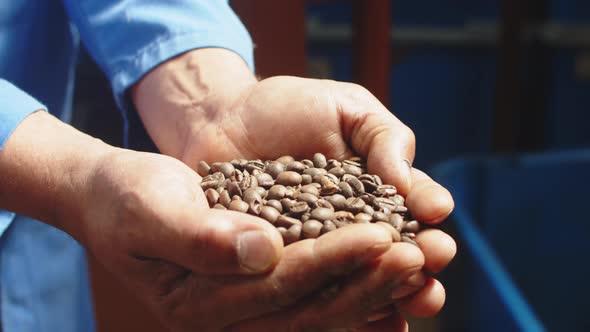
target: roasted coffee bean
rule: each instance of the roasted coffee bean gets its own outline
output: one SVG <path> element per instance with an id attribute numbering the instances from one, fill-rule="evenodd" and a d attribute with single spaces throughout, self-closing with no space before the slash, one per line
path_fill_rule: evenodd
<path id="1" fill-rule="evenodd" d="M 321 195 L 332 195 L 338 193 L 340 190 L 339 186 L 335 183 L 333 179 L 328 177 L 327 175 L 320 175 L 320 181 L 319 181 L 321 185 L 320 192 Z"/>
<path id="2" fill-rule="evenodd" d="M 405 200 L 404 197 L 398 194 L 396 194 L 392 199 L 396 205 L 401 206 L 403 206 L 405 204 Z"/>
<path id="3" fill-rule="evenodd" d="M 307 168 L 313 168 L 314 166 L 313 161 L 312 161 L 308 159 L 304 159 L 301 161 L 306 167 Z"/>
<path id="4" fill-rule="evenodd" d="M 279 162 L 271 162 L 270 164 L 266 165 L 265 170 L 264 168 L 265 173 L 269 174 L 273 179 L 276 179 L 279 174 L 285 171 L 285 165 Z"/>
<path id="5" fill-rule="evenodd" d="M 288 164 L 287 165 L 286 170 L 289 171 L 293 171 L 301 174 L 307 167 L 301 162 L 297 161 L 294 161 Z"/>
<path id="6" fill-rule="evenodd" d="M 208 180 L 203 180 L 201 183 L 201 188 L 204 190 L 206 190 L 220 186 L 220 185 L 224 182 L 217 179 L 206 179 Z"/>
<path id="7" fill-rule="evenodd" d="M 289 211 L 291 216 L 294 217 L 299 217 L 303 214 L 309 211 L 310 209 L 309 205 L 305 202 L 301 201 L 295 203 L 290 207 Z"/>
<path id="8" fill-rule="evenodd" d="M 389 216 L 389 220 L 388 222 L 399 232 L 401 232 L 404 225 L 404 221 L 402 216 L 400 214 L 394 213 Z"/>
<path id="9" fill-rule="evenodd" d="M 209 205 L 211 207 L 218 203 L 220 195 L 218 191 L 212 188 L 210 188 L 205 191 L 205 195 Z"/>
<path id="10" fill-rule="evenodd" d="M 287 188 L 286 186 L 285 197 L 285 198 L 294 199 L 296 199 L 300 192 L 296 189 L 294 187 L 288 186 Z"/>
<path id="11" fill-rule="evenodd" d="M 327 208 L 333 211 L 335 211 L 335 210 L 332 204 L 324 198 L 320 198 L 316 203 L 317 207 L 322 207 Z"/>
<path id="12" fill-rule="evenodd" d="M 279 215 L 276 221 L 276 225 L 287 228 L 287 229 L 294 225 L 301 225 L 302 223 L 301 221 L 295 218 L 290 217 L 283 215 Z"/>
<path id="13" fill-rule="evenodd" d="M 284 212 L 283 211 L 282 205 L 279 200 L 273 199 L 269 200 L 268 200 L 265 205 L 268 206 L 272 207 L 278 211 L 280 213 Z"/>
<path id="14" fill-rule="evenodd" d="M 257 160 L 255 161 L 251 161 L 247 162 L 245 166 L 244 165 L 244 170 L 249 172 L 252 173 L 256 170 L 262 170 L 265 168 L 265 164 L 262 162 Z"/>
<path id="15" fill-rule="evenodd" d="M 348 198 L 353 196 L 354 195 L 354 191 L 350 185 L 346 182 L 340 182 L 339 184 L 340 192 L 344 197 Z"/>
<path id="16" fill-rule="evenodd" d="M 323 221 L 330 220 L 334 218 L 334 212 L 332 209 L 324 207 L 320 207 L 313 209 L 311 212 L 311 218 L 319 221 Z"/>
<path id="17" fill-rule="evenodd" d="M 235 170 L 235 168 L 231 163 L 227 162 L 224 162 L 220 163 L 215 163 L 211 164 L 211 167 L 210 171 L 213 172 L 220 172 L 227 178 L 228 178 L 232 175 Z"/>
<path id="18" fill-rule="evenodd" d="M 300 224 L 294 225 L 289 228 L 287 233 L 289 238 L 285 241 L 287 245 L 288 244 L 298 241 L 301 237 L 302 227 L 301 223 Z"/>
<path id="19" fill-rule="evenodd" d="M 309 212 L 305 212 L 307 213 L 302 214 L 300 218 L 301 221 L 304 222 L 305 222 L 310 219 L 311 214 Z"/>
<path id="20" fill-rule="evenodd" d="M 286 191 L 286 187 L 282 185 L 278 184 L 277 185 L 273 185 L 267 192 L 267 196 L 265 198 L 268 200 L 272 200 L 274 199 L 279 200 L 283 198 L 284 198 Z"/>
<path id="21" fill-rule="evenodd" d="M 370 223 L 373 219 L 371 216 L 371 215 L 361 212 L 357 214 L 356 215 L 354 219 L 354 223 Z"/>
<path id="22" fill-rule="evenodd" d="M 312 178 L 318 175 L 323 175 L 328 173 L 325 169 L 321 168 L 309 168 L 305 170 L 304 170 L 303 174 L 310 175 Z"/>
<path id="23" fill-rule="evenodd" d="M 378 189 L 378 185 L 371 181 L 366 180 L 362 180 L 361 182 L 363 185 L 366 192 L 371 193 Z"/>
<path id="24" fill-rule="evenodd" d="M 309 185 L 305 185 L 300 188 L 300 193 L 307 193 L 311 194 L 315 196 L 320 196 L 320 193 L 319 188 L 312 184 L 307 184 Z"/>
<path id="25" fill-rule="evenodd" d="M 228 209 L 224 206 L 218 203 L 219 204 L 216 204 L 212 207 L 215 209 L 226 210 Z"/>
<path id="26" fill-rule="evenodd" d="M 375 212 L 371 205 L 365 205 L 362 210 L 362 212 L 371 216 L 375 213 Z"/>
<path id="27" fill-rule="evenodd" d="M 340 178 L 341 177 L 345 174 L 344 170 L 340 167 L 334 167 L 330 169 L 329 169 L 328 173 L 331 174 L 332 174 Z"/>
<path id="28" fill-rule="evenodd" d="M 346 207 L 346 199 L 343 195 L 337 194 L 332 194 L 334 195 L 326 196 L 324 199 L 330 203 L 336 211 L 337 210 L 344 210 Z"/>
<path id="29" fill-rule="evenodd" d="M 261 199 L 256 198 L 249 203 L 249 208 L 248 213 L 258 216 L 260 213 L 263 206 L 261 200 Z"/>
<path id="30" fill-rule="evenodd" d="M 361 212 L 364 206 L 365 206 L 365 202 L 361 199 L 357 197 L 351 197 L 346 200 L 346 210 L 350 212 L 355 214 Z"/>
<path id="31" fill-rule="evenodd" d="M 333 159 L 329 159 L 325 168 L 325 169 L 330 170 L 333 168 L 337 167 L 341 167 L 341 165 L 342 165 L 340 161 Z"/>
<path id="32" fill-rule="evenodd" d="M 350 178 L 346 181 L 351 187 L 355 195 L 360 195 L 364 193 L 365 193 L 365 189 L 363 183 L 359 180 L 357 178 L 351 177 L 353 178 Z"/>
<path id="33" fill-rule="evenodd" d="M 375 212 L 372 217 L 376 221 L 384 221 L 384 222 L 389 220 L 389 219 L 388 215 L 383 212 Z"/>
<path id="34" fill-rule="evenodd" d="M 262 199 L 261 195 L 259 193 L 256 189 L 257 188 L 251 188 L 247 189 L 243 192 L 242 199 L 243 200 L 248 203 L 249 203 L 255 200 L 261 201 Z"/>
<path id="35" fill-rule="evenodd" d="M 323 222 L 323 228 L 322 226 L 321 234 L 324 234 L 337 229 L 336 225 L 330 220 L 327 220 Z"/>
<path id="36" fill-rule="evenodd" d="M 280 200 L 283 210 L 284 211 L 288 212 L 291 208 L 296 202 L 295 200 L 288 198 L 284 198 Z"/>
<path id="37" fill-rule="evenodd" d="M 229 205 L 229 210 L 231 210 L 245 213 L 247 212 L 249 208 L 249 204 L 241 200 L 232 200 L 230 204 Z"/>
<path id="38" fill-rule="evenodd" d="M 341 226 L 347 225 L 353 223 L 355 219 L 355 215 L 350 212 L 346 211 L 338 211 L 334 213 L 333 223 L 334 222 L 338 228 L 343 227 Z"/>
<path id="39" fill-rule="evenodd" d="M 393 211 L 393 212 L 403 214 L 407 212 L 407 207 L 403 206 L 396 206 L 394 210 Z"/>
<path id="40" fill-rule="evenodd" d="M 414 220 L 406 222 L 402 229 L 402 232 L 412 233 L 416 233 L 420 231 L 420 225 L 417 220 Z"/>
<path id="41" fill-rule="evenodd" d="M 388 223 L 380 221 L 379 220 L 376 224 L 388 230 L 392 237 L 392 242 L 399 242 L 401 239 L 400 233 L 391 225 Z"/>
<path id="42" fill-rule="evenodd" d="M 307 174 L 303 174 L 302 177 L 302 185 L 306 185 L 312 183 L 313 180 L 311 176 Z"/>
<path id="43" fill-rule="evenodd" d="M 230 196 L 228 191 L 227 190 L 223 190 L 220 195 L 218 202 L 219 203 L 225 207 L 228 207 L 231 201 L 231 196 Z"/>
<path id="44" fill-rule="evenodd" d="M 258 185 L 267 189 L 273 186 L 274 184 L 274 180 L 272 176 L 270 174 L 266 173 L 262 173 L 255 176 L 258 182 Z"/>
<path id="45" fill-rule="evenodd" d="M 386 197 L 386 198 L 395 196 L 397 192 L 397 190 L 395 186 L 389 185 L 379 185 L 375 191 L 374 192 L 375 195 L 382 197 Z"/>
<path id="46" fill-rule="evenodd" d="M 363 174 L 361 168 L 356 166 L 344 163 L 342 166 L 341 166 L 345 174 L 349 174 L 357 177 Z"/>
<path id="47" fill-rule="evenodd" d="M 303 202 L 307 203 L 308 206 L 313 207 L 317 207 L 318 196 L 308 193 L 302 193 L 298 195 L 297 200 Z"/>
<path id="48" fill-rule="evenodd" d="M 197 173 L 202 177 L 204 177 L 208 175 L 210 171 L 210 166 L 204 161 L 199 161 L 197 165 Z"/>
<path id="49" fill-rule="evenodd" d="M 273 224 L 275 224 L 277 219 L 280 215 L 280 212 L 276 209 L 274 207 L 270 206 L 266 205 L 268 206 L 262 206 L 260 210 L 259 216 L 264 219 Z"/>
<path id="50" fill-rule="evenodd" d="M 292 156 L 286 155 L 287 156 L 282 156 L 276 159 L 275 161 L 283 164 L 286 166 L 289 163 L 294 161 L 295 160 Z"/>
<path id="51" fill-rule="evenodd" d="M 324 225 L 319 221 L 314 219 L 309 219 L 303 224 L 302 231 L 304 237 L 307 238 L 317 238 L 320 234 Z"/>
<path id="52" fill-rule="evenodd" d="M 312 160 L 315 167 L 318 168 L 324 168 L 327 166 L 327 162 L 326 158 L 323 154 L 319 153 L 315 153 Z"/>
<path id="53" fill-rule="evenodd" d="M 296 186 L 302 183 L 302 177 L 299 173 L 292 171 L 286 171 L 279 174 L 276 179 L 276 183 L 279 184 L 287 186 Z"/>
<path id="54" fill-rule="evenodd" d="M 229 194 L 231 197 L 236 196 L 242 196 L 242 191 L 240 188 L 239 184 L 236 182 L 229 182 L 227 185 L 227 189 Z"/>
<path id="55" fill-rule="evenodd" d="M 266 195 L 266 189 L 262 187 L 256 187 L 255 189 L 259 194 L 262 198 L 263 197 Z"/>

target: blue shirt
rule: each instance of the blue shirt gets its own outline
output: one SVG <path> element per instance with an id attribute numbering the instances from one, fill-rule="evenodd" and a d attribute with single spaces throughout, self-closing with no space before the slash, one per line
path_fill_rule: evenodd
<path id="1" fill-rule="evenodd" d="M 249 35 L 225 0 L 125 0 L 13 0 L 0 2 L 0 150 L 20 122 L 35 110 L 45 109 L 67 122 L 70 118 L 76 55 L 80 39 L 109 79 L 117 102 L 126 118 L 126 90 L 151 69 L 167 59 L 192 49 L 206 47 L 218 47 L 230 49 L 238 54 L 252 67 L 252 45 Z M 0 210 L 0 321 L 3 332 L 20 331 L 94 331 L 94 326 L 84 250 L 71 238 L 61 231 L 29 218 Z"/>

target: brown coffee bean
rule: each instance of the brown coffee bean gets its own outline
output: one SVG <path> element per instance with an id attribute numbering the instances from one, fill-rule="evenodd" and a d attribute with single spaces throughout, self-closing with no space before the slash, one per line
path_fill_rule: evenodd
<path id="1" fill-rule="evenodd" d="M 309 219 L 303 224 L 302 231 L 304 237 L 307 238 L 317 238 L 320 234 L 323 227 L 323 225 L 320 221 L 312 219 Z"/>
<path id="2" fill-rule="evenodd" d="M 310 209 L 309 205 L 305 202 L 301 201 L 295 203 L 290 207 L 289 211 L 291 216 L 294 217 L 298 217 L 305 213 L 309 211 Z"/>
<path id="3" fill-rule="evenodd" d="M 284 198 L 286 191 L 286 187 L 282 185 L 278 184 L 277 185 L 273 185 L 267 192 L 266 200 L 272 200 L 274 199 L 279 200 L 283 198 Z"/>
<path id="4" fill-rule="evenodd" d="M 279 184 L 287 186 L 296 186 L 302 183 L 302 177 L 299 173 L 292 171 L 286 171 L 279 174 L 276 179 L 276 183 Z"/>
<path id="5" fill-rule="evenodd" d="M 403 206 L 396 206 L 393 211 L 393 212 L 403 214 L 407 212 L 407 207 Z"/>
<path id="6" fill-rule="evenodd" d="M 265 170 L 264 168 L 265 173 L 269 174 L 273 179 L 276 179 L 279 174 L 285 171 L 285 165 L 279 162 L 271 162 L 270 164 L 266 165 Z"/>
<path id="7" fill-rule="evenodd" d="M 306 193 L 307 193 L 311 194 L 315 196 L 319 196 L 320 194 L 319 188 L 312 184 L 308 184 L 301 187 L 299 191 L 300 191 L 301 194 Z"/>
<path id="8" fill-rule="evenodd" d="M 391 234 L 392 238 L 392 242 L 399 242 L 401 239 L 400 233 L 391 225 L 388 223 L 380 221 L 379 220 L 376 224 L 386 229 Z"/>
<path id="9" fill-rule="evenodd" d="M 330 170 L 333 168 L 337 167 L 341 167 L 342 163 L 335 159 L 329 159 L 325 168 L 325 169 Z"/>
<path id="10" fill-rule="evenodd" d="M 389 216 L 389 220 L 388 222 L 399 232 L 401 232 L 404 225 L 404 221 L 402 216 L 396 213 L 394 213 Z"/>
<path id="11" fill-rule="evenodd" d="M 396 195 L 397 191 L 396 187 L 391 185 L 379 185 L 375 191 L 374 194 L 381 197 L 392 197 Z M 403 206 L 403 201 L 402 204 L 398 204 Z"/>
<path id="12" fill-rule="evenodd" d="M 353 223 L 355 219 L 355 215 L 350 212 L 346 211 L 336 211 L 334 214 L 333 222 L 335 223 L 337 227 L 341 227 L 345 224 L 349 224 Z"/>
<path id="13" fill-rule="evenodd" d="M 259 216 L 264 219 L 273 224 L 275 224 L 277 219 L 280 215 L 279 211 L 273 207 L 271 206 L 262 206 L 260 210 Z"/>
<path id="14" fill-rule="evenodd" d="M 350 185 L 346 182 L 340 182 L 339 184 L 340 192 L 344 197 L 348 198 L 353 196 L 354 195 L 354 191 Z"/>
<path id="15" fill-rule="evenodd" d="M 218 203 L 219 204 L 216 204 L 212 207 L 215 209 L 226 210 L 228 209 L 224 206 Z"/>
<path id="16" fill-rule="evenodd" d="M 345 163 L 341 166 L 345 174 L 349 174 L 357 177 L 361 175 L 362 173 L 362 171 L 360 167 Z"/>
<path id="17" fill-rule="evenodd" d="M 245 166 L 244 165 L 244 170 L 249 172 L 252 173 L 257 170 L 262 170 L 265 168 L 265 164 L 262 162 L 258 160 L 253 160 L 255 161 L 251 161 L 247 162 Z"/>
<path id="18" fill-rule="evenodd" d="M 254 188 L 259 194 L 262 198 L 263 197 L 266 195 L 266 189 L 262 187 L 255 187 L 257 188 Z"/>
<path id="19" fill-rule="evenodd" d="M 318 198 L 317 196 L 309 193 L 302 193 L 298 195 L 297 200 L 300 201 L 304 202 L 311 207 L 315 207 L 317 202 Z"/>
<path id="20" fill-rule="evenodd" d="M 319 221 L 323 221 L 330 220 L 334 218 L 334 211 L 331 209 L 324 207 L 320 207 L 313 209 L 311 212 L 311 218 Z"/>
<path id="21" fill-rule="evenodd" d="M 369 223 L 373 220 L 372 219 L 371 215 L 361 212 L 357 214 L 356 214 L 354 219 L 354 223 Z"/>
<path id="22" fill-rule="evenodd" d="M 299 225 L 294 225 L 289 228 L 287 233 L 288 237 L 286 241 L 285 242 L 286 244 L 290 244 L 300 240 L 301 236 L 302 228 L 302 224 L 297 224 Z"/>
<path id="23" fill-rule="evenodd" d="M 301 221 L 295 218 L 290 217 L 283 215 L 279 215 L 276 221 L 276 225 L 287 228 L 287 229 L 294 225 L 301 225 L 302 223 Z"/>
<path id="24" fill-rule="evenodd" d="M 323 226 L 321 232 L 321 234 L 324 234 L 337 229 L 336 225 L 330 220 L 327 220 L 323 222 Z"/>
<path id="25" fill-rule="evenodd" d="M 335 194 L 330 196 L 326 196 L 324 199 L 330 203 L 333 206 L 335 210 L 344 210 L 346 207 L 346 199 L 343 195 L 339 194 Z"/>
<path id="26" fill-rule="evenodd" d="M 371 205 L 365 205 L 362 210 L 362 212 L 371 216 L 375 213 L 375 212 Z"/>
<path id="27" fill-rule="evenodd" d="M 302 185 L 306 185 L 312 183 L 312 181 L 313 181 L 311 176 L 307 174 L 303 174 L 302 177 Z"/>
<path id="28" fill-rule="evenodd" d="M 318 175 L 324 175 L 328 173 L 325 169 L 321 168 L 309 168 L 305 170 L 304 170 L 303 174 L 310 175 L 312 178 Z"/>
<path id="29" fill-rule="evenodd" d="M 235 182 L 229 182 L 227 185 L 227 189 L 230 196 L 242 196 L 242 191 L 240 188 L 239 184 Z"/>
<path id="30" fill-rule="evenodd" d="M 381 197 L 376 197 L 373 201 L 373 206 L 378 210 L 384 212 L 385 210 L 392 211 L 397 207 L 395 206 L 397 206 L 393 200 L 387 198 Z"/>
<path id="31" fill-rule="evenodd" d="M 287 164 L 286 169 L 288 171 L 293 171 L 301 174 L 307 167 L 301 162 L 297 161 L 294 161 Z"/>
<path id="32" fill-rule="evenodd" d="M 343 171 L 342 167 L 334 167 L 330 169 L 329 169 L 328 173 L 331 174 L 332 174 L 340 178 L 341 177 L 345 174 L 344 169 Z"/>
<path id="33" fill-rule="evenodd" d="M 217 179 L 210 179 L 206 180 L 203 180 L 200 185 L 203 190 L 207 190 L 212 188 L 214 189 L 221 185 L 223 182 Z"/>
<path id="34" fill-rule="evenodd" d="M 276 159 L 275 161 L 283 164 L 286 166 L 289 163 L 294 161 L 295 160 L 294 157 L 287 155 L 286 156 L 282 156 Z"/>
<path id="35" fill-rule="evenodd" d="M 395 204 L 399 206 L 403 206 L 405 204 L 405 200 L 404 197 L 398 194 L 396 194 L 392 199 L 395 203 Z"/>
<path id="36" fill-rule="evenodd" d="M 265 173 L 261 173 L 255 176 L 258 182 L 258 185 L 267 189 L 273 186 L 274 185 L 274 181 L 273 177 L 269 174 Z"/>
<path id="37" fill-rule="evenodd" d="M 363 185 L 366 192 L 371 193 L 378 189 L 378 185 L 371 181 L 366 180 L 362 180 L 361 182 Z"/>
<path id="38" fill-rule="evenodd" d="M 234 168 L 238 169 L 242 169 L 245 164 L 245 163 L 242 164 L 240 160 L 241 159 L 234 159 L 229 162 L 234 166 Z"/>
<path id="39" fill-rule="evenodd" d="M 210 188 L 205 191 L 205 195 L 209 205 L 209 207 L 213 207 L 216 203 L 217 205 L 220 196 L 219 191 L 218 193 L 216 189 Z"/>
<path id="40" fill-rule="evenodd" d="M 402 232 L 415 233 L 419 232 L 420 230 L 420 225 L 418 221 L 414 220 L 406 222 L 402 229 Z"/>
<path id="41" fill-rule="evenodd" d="M 346 210 L 355 214 L 361 212 L 364 206 L 365 206 L 365 202 L 360 198 L 356 197 L 351 197 L 346 200 Z"/>
<path id="42" fill-rule="evenodd" d="M 354 194 L 359 195 L 365 193 L 365 189 L 363 183 L 359 180 L 358 179 L 353 177 L 354 178 L 349 178 L 346 182 L 350 185 L 353 190 Z"/>
<path id="43" fill-rule="evenodd" d="M 230 204 L 229 205 L 229 210 L 231 210 L 245 213 L 247 212 L 249 208 L 249 204 L 241 200 L 232 200 Z"/>
<path id="44" fill-rule="evenodd" d="M 288 186 L 287 188 L 286 186 L 285 197 L 291 199 L 296 199 L 299 194 L 300 194 L 299 190 L 294 188 L 295 187 Z"/>
<path id="45" fill-rule="evenodd" d="M 316 203 L 317 207 L 322 207 L 327 208 L 333 211 L 335 211 L 335 210 L 332 204 L 324 198 L 319 198 L 317 202 Z"/>
<path id="46" fill-rule="evenodd" d="M 268 200 L 265 205 L 268 206 L 272 207 L 278 211 L 280 213 L 284 212 L 283 211 L 282 205 L 279 200 L 273 199 L 269 200 Z"/>
<path id="47" fill-rule="evenodd" d="M 290 211 L 291 207 L 297 202 L 295 200 L 288 198 L 284 198 L 280 200 L 283 210 L 284 211 Z"/>
<path id="48" fill-rule="evenodd" d="M 310 215 L 311 216 L 310 212 L 307 212 L 302 215 L 301 215 L 300 219 L 303 223 L 304 222 L 310 219 Z"/>
<path id="49" fill-rule="evenodd" d="M 315 153 L 312 159 L 313 163 L 316 168 L 325 168 L 327 165 L 327 161 L 325 155 L 324 155 L 321 153 Z"/>
<path id="50" fill-rule="evenodd" d="M 211 166 L 211 172 L 220 172 L 227 178 L 228 178 L 232 175 L 235 170 L 235 168 L 231 163 L 227 162 L 224 162 L 220 163 L 213 163 Z"/>
<path id="51" fill-rule="evenodd" d="M 260 213 L 263 206 L 261 200 L 257 198 L 257 199 L 252 200 L 249 204 L 249 208 L 248 213 L 258 216 Z"/>
<path id="52" fill-rule="evenodd" d="M 231 201 L 231 197 L 229 194 L 227 190 L 223 190 L 220 195 L 218 202 L 219 203 L 225 207 L 228 207 Z"/>
<path id="53" fill-rule="evenodd" d="M 255 200 L 261 201 L 262 199 L 261 195 L 260 195 L 256 189 L 257 188 L 248 188 L 250 189 L 246 189 L 243 193 L 242 198 L 245 202 L 249 203 Z"/>
<path id="54" fill-rule="evenodd" d="M 376 221 L 384 221 L 384 222 L 389 220 L 389 219 L 388 215 L 382 212 L 375 212 L 372 217 Z"/>
<path id="55" fill-rule="evenodd" d="M 204 177 L 208 175 L 210 171 L 210 166 L 204 161 L 199 161 L 197 165 L 197 173 L 202 177 Z"/>
<path id="56" fill-rule="evenodd" d="M 301 161 L 306 167 L 307 168 L 313 168 L 314 166 L 313 162 L 309 159 L 304 159 Z"/>
<path id="57" fill-rule="evenodd" d="M 339 192 L 341 190 L 340 189 L 336 183 L 334 183 L 333 179 L 330 178 L 326 175 L 319 175 L 320 181 L 319 181 L 321 185 L 320 192 L 321 195 L 332 195 Z"/>

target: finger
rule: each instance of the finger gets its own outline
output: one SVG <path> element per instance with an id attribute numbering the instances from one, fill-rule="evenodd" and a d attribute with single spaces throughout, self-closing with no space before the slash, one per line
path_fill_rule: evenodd
<path id="1" fill-rule="evenodd" d="M 319 289 L 349 274 L 364 265 L 374 261 L 378 257 L 387 252 L 392 247 L 390 234 L 376 225 L 362 224 L 354 224 L 326 234 L 315 240 L 306 240 L 297 242 L 285 247 L 282 258 L 270 275 L 265 278 L 259 278 L 237 282 L 233 280 L 229 281 L 220 289 L 218 305 L 222 305 L 229 310 L 235 312 L 236 318 L 241 320 L 263 314 L 277 311 L 281 312 L 302 298 L 316 294 Z M 407 264 L 420 265 L 424 260 L 418 249 L 419 257 L 415 261 L 410 257 L 406 259 Z M 262 327 L 265 323 L 259 320 L 255 320 L 248 330 L 255 330 Z M 230 297 L 234 299 L 231 304 L 223 301 Z M 276 323 L 283 324 L 279 318 Z M 402 256 L 397 260 L 405 260 Z"/>
<path id="2" fill-rule="evenodd" d="M 455 241 L 447 234 L 439 230 L 433 229 L 427 229 L 417 234 L 416 239 L 425 256 L 425 269 L 432 273 L 437 273 L 443 270 L 455 256 L 457 249 Z"/>
<path id="3" fill-rule="evenodd" d="M 262 330 L 264 326 L 276 324 L 288 324 L 288 330 L 326 330 L 338 328 L 348 328 L 362 326 L 366 324 L 373 311 L 393 302 L 395 298 L 409 294 L 418 290 L 423 286 L 425 278 L 418 279 L 408 277 L 422 274 L 420 270 L 424 261 L 421 251 L 417 247 L 404 243 L 394 243 L 388 252 L 380 256 L 378 260 L 370 266 L 356 272 L 341 285 L 339 290 L 333 297 L 315 296 L 305 303 L 300 304 L 287 310 L 268 315 L 242 323 L 240 328 L 246 331 L 257 331 Z M 404 292 L 401 296 L 399 293 L 401 288 Z"/>
<path id="4" fill-rule="evenodd" d="M 143 234 L 152 234 L 154 238 L 143 242 L 152 245 L 142 252 L 150 253 L 155 257 L 175 263 L 199 274 L 213 275 L 228 274 L 250 274 L 261 273 L 273 268 L 279 260 L 283 246 L 282 238 L 275 227 L 260 218 L 232 211 L 223 211 L 191 204 L 176 204 L 168 202 L 168 208 L 164 208 L 165 212 L 155 216 L 151 225 L 154 229 Z"/>
<path id="5" fill-rule="evenodd" d="M 398 309 L 402 312 L 409 314 L 416 317 L 431 317 L 437 314 L 445 303 L 445 292 L 444 288 L 440 282 L 433 278 L 429 278 L 423 288 L 419 291 L 402 300 L 398 304 Z"/>
<path id="6" fill-rule="evenodd" d="M 418 169 L 412 168 L 412 187 L 406 198 L 406 205 L 411 212 L 412 210 L 412 216 L 418 220 L 428 223 L 438 223 L 445 219 L 452 211 L 454 207 L 454 203 L 451 195 L 449 191 L 434 181 L 427 175 Z"/>
<path id="7" fill-rule="evenodd" d="M 410 165 L 414 158 L 415 144 L 415 138 L 413 132 L 391 113 L 367 90 L 357 85 L 336 82 L 336 87 L 334 93 L 340 114 L 344 137 L 349 140 L 354 150 L 361 155 L 367 157 L 367 164 L 369 172 L 380 175 L 384 182 L 395 185 L 401 194 L 407 194 L 411 186 L 411 179 Z"/>
<path id="8" fill-rule="evenodd" d="M 356 330 L 359 332 L 408 332 L 409 330 L 408 323 L 401 315 L 394 311 L 391 315 L 386 316 L 386 318 L 372 322 L 365 326 Z"/>

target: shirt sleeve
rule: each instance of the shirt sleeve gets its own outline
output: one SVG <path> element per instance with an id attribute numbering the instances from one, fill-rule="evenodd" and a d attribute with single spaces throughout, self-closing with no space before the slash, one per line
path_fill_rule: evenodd
<path id="1" fill-rule="evenodd" d="M 101 67 L 110 80 L 118 105 L 122 108 L 126 107 L 124 99 L 126 90 L 150 70 L 163 61 L 192 49 L 210 47 L 215 47 L 228 49 L 240 55 L 249 66 L 253 69 L 253 51 L 251 39 L 246 29 L 225 0 L 176 0 L 172 1 L 152 0 L 63 0 L 70 17 L 79 30 L 81 38 L 90 54 Z"/>
<path id="2" fill-rule="evenodd" d="M 45 106 L 7 81 L 0 79 L 0 150 L 2 150 L 7 140 L 15 129 L 27 116 L 36 111 L 41 110 L 46 110 Z M 11 223 L 15 215 L 10 212 L 0 210 L 0 238 Z"/>

